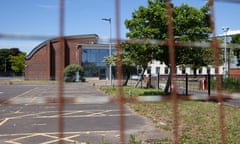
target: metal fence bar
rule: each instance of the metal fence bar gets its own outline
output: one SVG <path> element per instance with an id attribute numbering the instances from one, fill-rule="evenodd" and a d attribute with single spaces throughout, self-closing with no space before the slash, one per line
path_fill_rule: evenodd
<path id="1" fill-rule="evenodd" d="M 124 133 L 125 129 L 125 125 L 124 108 L 124 96 L 123 92 L 122 77 L 122 60 L 121 56 L 120 35 L 120 0 L 115 0 L 115 9 L 116 27 L 116 47 L 115 45 L 117 56 L 117 70 L 118 88 L 118 101 L 119 107 L 120 119 L 119 123 L 120 137 L 119 143 L 122 144 L 126 143 L 125 142 L 125 135 Z"/>
<path id="2" fill-rule="evenodd" d="M 221 88 L 222 90 L 221 76 L 218 69 L 216 69 L 216 74 L 217 92 L 217 97 L 219 104 L 219 116 L 220 124 L 221 136 L 221 140 L 223 144 L 226 144 L 225 127 L 225 118 L 223 104 L 223 98 Z M 214 63 L 215 67 L 218 68 L 220 64 L 219 63 L 219 51 L 217 41 L 215 30 L 214 10 L 214 0 L 209 0 L 210 12 L 211 15 L 210 19 L 211 29 L 213 37 L 212 40 L 212 47 L 213 51 Z"/>
<path id="3" fill-rule="evenodd" d="M 171 94 L 172 99 L 173 121 L 173 142 L 176 144 L 179 142 L 178 129 L 178 109 L 176 89 L 175 76 L 175 52 L 174 41 L 173 20 L 171 0 L 167 0 L 166 3 L 167 3 L 168 25 L 168 44 L 169 52 L 170 70 L 170 76 Z"/>
<path id="4" fill-rule="evenodd" d="M 63 142 L 64 134 L 63 136 L 64 130 L 64 117 L 63 119 L 64 103 L 63 92 L 64 88 L 63 79 L 64 62 L 63 57 L 64 59 L 64 0 L 59 0 L 59 40 L 60 46 L 58 52 L 58 60 L 59 64 L 57 68 L 58 70 L 58 77 L 57 75 L 58 81 L 58 100 L 57 104 L 58 108 L 58 142 L 59 144 L 63 144 Z"/>
<path id="5" fill-rule="evenodd" d="M 214 8 L 214 0 L 208 0 L 210 8 L 210 17 L 212 36 L 212 43 L 186 42 L 174 42 L 174 33 L 173 28 L 171 0 L 166 1 L 167 6 L 168 18 L 168 41 L 154 40 L 131 40 L 130 43 L 146 44 L 147 43 L 161 45 L 167 45 L 169 48 L 169 55 L 171 66 L 170 74 L 171 86 L 172 109 L 173 119 L 173 143 L 179 143 L 179 141 L 178 102 L 176 89 L 175 60 L 175 46 L 182 46 L 203 47 L 211 47 L 213 51 L 214 63 L 216 70 L 217 97 L 219 104 L 219 120 L 220 124 L 221 140 L 223 144 L 226 144 L 226 139 L 225 118 L 223 101 L 222 86 L 221 76 L 219 73 L 218 67 L 220 66 L 219 59 L 219 49 L 224 47 L 222 45 L 218 45 L 216 36 L 215 31 Z M 63 59 L 65 54 L 64 51 L 64 8 L 65 10 L 64 4 L 65 0 L 59 0 L 59 41 L 60 47 L 57 51 L 57 58 L 58 62 L 57 69 L 58 91 L 57 103 L 58 109 L 58 143 L 61 144 L 63 143 L 64 133 L 64 119 L 63 115 L 64 109 L 64 99 L 63 97 L 64 89 L 63 72 L 65 64 Z M 116 46 L 115 46 L 117 54 L 117 68 L 118 90 L 118 99 L 120 118 L 119 126 L 120 138 L 119 143 L 125 143 L 125 128 L 124 105 L 124 98 L 122 82 L 122 69 L 121 48 L 120 44 L 122 40 L 120 38 L 120 0 L 115 0 L 116 35 Z M 30 39 L 44 39 L 49 37 L 47 36 L 21 35 L 6 34 L 0 34 L 0 38 L 15 39 L 23 39 L 21 40 Z M 240 3 L 240 0 L 216 0 L 218 1 L 227 2 Z M 240 45 L 230 45 L 230 47 L 240 48 Z M 208 83 L 210 82 L 208 79 Z"/>

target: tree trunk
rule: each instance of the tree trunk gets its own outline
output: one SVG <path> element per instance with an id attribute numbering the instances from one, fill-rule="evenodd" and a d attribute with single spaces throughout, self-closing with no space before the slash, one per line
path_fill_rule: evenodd
<path id="1" fill-rule="evenodd" d="M 171 92 L 169 91 L 171 84 L 171 78 L 169 73 L 168 77 L 164 90 L 165 95 L 166 94 L 169 94 Z"/>
<path id="2" fill-rule="evenodd" d="M 129 79 L 131 74 L 129 70 L 127 73 L 127 77 L 123 85 L 123 86 L 127 86 L 128 82 Z"/>
<path id="3" fill-rule="evenodd" d="M 194 77 L 195 76 L 197 75 L 197 68 L 193 68 Z"/>
<path id="4" fill-rule="evenodd" d="M 141 73 L 140 77 L 137 82 L 135 86 L 135 89 L 137 87 L 139 83 L 143 80 L 142 77 L 142 76 L 145 72 L 146 68 L 147 67 L 143 68 L 142 75 Z"/>

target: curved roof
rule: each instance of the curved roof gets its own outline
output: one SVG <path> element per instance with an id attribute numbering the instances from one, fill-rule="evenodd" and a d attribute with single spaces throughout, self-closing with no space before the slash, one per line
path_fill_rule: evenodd
<path id="1" fill-rule="evenodd" d="M 57 37 L 55 38 L 49 39 L 44 41 L 38 45 L 34 48 L 32 50 L 25 58 L 26 60 L 31 59 L 34 54 L 45 46 L 47 43 L 47 42 L 51 41 L 49 42 L 57 42 L 59 38 Z M 75 39 L 80 38 L 78 39 L 85 38 L 94 38 L 98 39 L 98 35 L 94 34 L 87 34 L 85 35 L 76 35 L 68 36 L 64 36 L 64 39 Z"/>

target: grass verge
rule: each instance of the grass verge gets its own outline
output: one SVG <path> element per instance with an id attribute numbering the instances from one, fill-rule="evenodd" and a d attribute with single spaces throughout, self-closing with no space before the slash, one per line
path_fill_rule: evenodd
<path id="1" fill-rule="evenodd" d="M 136 88 L 128 86 L 124 87 L 123 86 L 124 96 L 127 97 L 132 97 L 130 96 L 134 97 L 138 96 L 151 95 L 162 95 L 164 94 L 163 91 L 157 89 L 149 88 L 150 89 L 142 88 Z M 99 89 L 103 91 L 110 96 L 115 97 L 118 95 L 117 88 L 118 87 L 113 86 L 109 87 L 111 86 L 100 86 Z"/>
<path id="2" fill-rule="evenodd" d="M 178 105 L 179 137 L 179 143 L 194 144 L 206 143 L 211 144 L 221 143 L 220 119 L 219 112 L 219 104 L 210 102 L 190 101 L 178 101 Z M 172 103 L 169 101 L 162 101 L 160 102 L 142 102 L 128 103 L 127 105 L 141 115 L 145 116 L 153 122 L 157 128 L 167 131 L 173 131 L 172 124 L 173 126 L 172 107 Z M 228 144 L 235 144 L 240 143 L 240 117 L 239 119 L 240 111 L 240 107 L 235 107 L 224 105 L 225 126 L 226 136 L 226 140 Z M 129 87 L 124 87 L 124 93 L 128 94 L 129 89 L 132 89 L 133 95 L 139 95 L 144 93 L 144 91 L 149 91 L 146 89 L 141 90 Z M 100 88 L 110 95 L 115 96 L 117 92 L 117 89 L 112 87 L 102 87 Z M 171 143 L 171 140 L 164 140 L 164 144 L 165 143 Z M 161 140 L 158 142 L 153 143 L 162 143 L 163 141 Z"/>

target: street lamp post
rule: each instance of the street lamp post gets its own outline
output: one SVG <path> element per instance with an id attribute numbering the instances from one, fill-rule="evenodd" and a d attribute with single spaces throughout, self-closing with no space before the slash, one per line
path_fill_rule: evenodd
<path id="1" fill-rule="evenodd" d="M 112 30 L 111 25 L 111 18 L 102 18 L 103 21 L 105 21 L 109 22 L 109 29 L 110 33 L 109 44 L 109 56 L 113 55 L 112 54 L 112 48 L 111 39 L 112 35 L 111 37 L 112 33 L 111 35 L 112 31 L 111 28 Z M 109 67 L 109 77 L 110 85 L 112 85 L 112 64 L 110 64 Z"/>
<path id="2" fill-rule="evenodd" d="M 229 30 L 229 28 L 227 27 L 223 27 L 222 29 L 224 33 L 224 68 L 223 75 L 224 73 L 224 78 L 226 78 L 228 70 L 227 57 L 227 33 Z"/>

